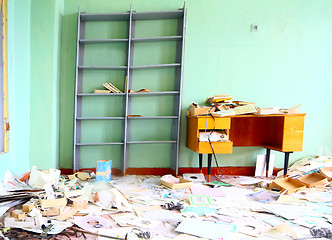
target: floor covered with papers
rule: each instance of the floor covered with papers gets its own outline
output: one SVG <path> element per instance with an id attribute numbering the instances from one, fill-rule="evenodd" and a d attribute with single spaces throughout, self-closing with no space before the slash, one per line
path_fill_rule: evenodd
<path id="1" fill-rule="evenodd" d="M 238 176 L 214 176 L 212 182 L 206 183 L 199 173 L 193 178 L 179 179 L 169 175 L 161 176 L 139 176 L 129 175 L 122 177 L 112 177 L 111 182 L 95 181 L 93 173 L 81 172 L 68 176 L 61 175 L 59 170 L 53 169 L 46 171 L 32 169 L 28 183 L 21 182 L 8 171 L 7 172 L 0 187 L 0 214 L 2 218 L 0 239 L 141 239 L 174 240 L 209 239 L 222 240 L 278 239 L 332 239 L 332 195 L 330 179 L 313 186 L 301 188 L 293 193 L 281 188 L 271 188 L 274 178 Z M 328 169 L 332 164 L 332 157 L 308 157 L 289 168 L 289 176 L 302 176 Z"/>

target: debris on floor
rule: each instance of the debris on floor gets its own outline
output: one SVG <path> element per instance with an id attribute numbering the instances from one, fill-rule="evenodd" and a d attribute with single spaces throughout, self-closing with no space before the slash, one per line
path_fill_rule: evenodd
<path id="1" fill-rule="evenodd" d="M 0 186 L 0 206 L 1 226 L 0 239 L 19 239 L 23 238 L 38 239 L 137 239 L 174 240 L 209 239 L 222 240 L 279 239 L 332 239 L 332 203 L 331 178 L 332 157 L 322 157 L 310 156 L 297 161 L 290 169 L 286 184 L 282 173 L 276 178 L 237 176 L 215 176 L 212 182 L 206 183 L 202 174 L 185 174 L 183 178 L 166 175 L 161 177 L 128 175 L 123 177 L 112 176 L 111 181 L 96 181 L 96 175 L 92 172 L 79 172 L 67 176 L 61 175 L 59 170 L 51 169 L 44 171 L 33 168 L 27 183 L 19 181 L 8 169 Z M 301 179 L 307 181 L 294 190 L 293 179 L 301 183 Z"/>

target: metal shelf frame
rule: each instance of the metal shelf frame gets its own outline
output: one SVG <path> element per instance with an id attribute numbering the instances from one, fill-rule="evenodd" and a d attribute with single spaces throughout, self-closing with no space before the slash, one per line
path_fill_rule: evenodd
<path id="1" fill-rule="evenodd" d="M 121 160 L 121 167 L 124 175 L 129 167 L 129 155 L 130 145 L 135 144 L 172 144 L 171 163 L 170 168 L 174 170 L 175 174 L 178 174 L 180 141 L 180 123 L 181 117 L 182 87 L 184 56 L 185 39 L 186 5 L 182 9 L 171 11 L 161 11 L 139 12 L 134 11 L 131 6 L 129 12 L 119 13 L 85 13 L 78 10 L 78 19 L 76 59 L 75 101 L 73 160 L 73 167 L 74 171 L 78 171 L 81 166 L 80 161 L 81 157 L 80 148 L 84 146 L 120 145 L 122 149 Z M 83 92 L 83 72 L 92 70 L 124 70 L 126 78 L 124 93 L 96 93 Z M 131 89 L 133 81 L 133 71 L 147 70 L 147 77 L 149 73 L 149 69 L 160 69 L 163 68 L 175 68 L 174 85 L 174 89 L 169 91 L 157 92 L 140 92 L 128 93 L 128 89 Z M 166 41 L 176 41 L 176 59 L 175 63 L 133 66 L 133 63 L 135 43 L 164 42 Z M 88 44 L 111 44 L 121 42 L 126 44 L 126 63 L 121 66 L 98 66 L 84 65 L 84 46 Z M 168 130 L 172 133 L 170 139 L 159 141 L 130 141 L 130 125 L 132 121 L 143 121 L 147 119 L 157 120 L 160 119 L 170 119 L 173 127 Z M 94 142 L 86 143 L 81 141 L 82 122 L 91 120 L 100 121 L 122 121 L 121 141 L 117 142 Z M 170 96 L 174 98 L 173 113 L 169 116 L 139 116 L 131 115 L 131 105 L 137 97 L 145 97 L 154 96 Z M 82 110 L 83 98 L 93 97 L 122 97 L 123 107 L 122 115 L 113 117 L 104 116 L 102 117 L 86 117 L 82 116 Z M 85 36 L 85 22 L 98 22 L 99 21 L 124 21 L 128 23 L 124 30 L 127 34 L 127 38 L 101 39 L 95 38 L 87 39 Z M 165 19 L 177 19 L 177 33 L 173 36 L 147 37 L 135 38 L 135 25 L 136 21 L 147 20 L 162 20 Z"/>

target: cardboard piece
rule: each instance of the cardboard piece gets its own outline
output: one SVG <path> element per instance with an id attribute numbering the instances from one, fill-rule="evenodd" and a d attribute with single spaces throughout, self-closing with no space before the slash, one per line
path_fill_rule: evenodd
<path id="1" fill-rule="evenodd" d="M 15 210 L 10 213 L 11 217 L 13 217 L 19 220 L 22 220 L 26 218 L 26 214 L 23 212 L 19 210 Z"/>
<path id="2" fill-rule="evenodd" d="M 288 177 L 286 178 L 279 178 L 274 180 L 270 185 L 270 189 L 276 188 L 281 190 L 282 192 L 286 191 L 286 194 L 289 194 L 294 193 L 298 191 L 304 190 L 306 187 L 306 185 L 298 180 Z"/>
<path id="3" fill-rule="evenodd" d="M 112 164 L 112 160 L 99 160 L 101 161 L 97 161 L 96 176 L 96 181 L 103 181 L 110 182 L 111 180 L 111 174 Z"/>
<path id="4" fill-rule="evenodd" d="M 71 217 L 75 215 L 77 211 L 76 209 L 68 208 L 67 208 L 57 217 L 55 218 L 60 221 L 64 221 Z"/>
<path id="5" fill-rule="evenodd" d="M 167 187 L 172 189 L 187 188 L 191 186 L 192 186 L 193 182 L 188 180 L 182 179 L 184 178 L 179 178 L 179 183 L 171 183 L 161 180 L 160 183 L 165 186 L 167 186 Z"/>
<path id="6" fill-rule="evenodd" d="M 23 203 L 22 210 L 24 212 L 30 212 L 33 207 L 35 206 L 35 203 L 30 201 L 28 202 L 24 204 Z"/>
<path id="7" fill-rule="evenodd" d="M 216 108 L 214 107 L 196 107 L 195 105 L 191 104 L 189 107 L 189 116 L 208 115 L 207 114 L 214 112 Z"/>
<path id="8" fill-rule="evenodd" d="M 67 175 L 68 179 L 71 181 L 77 178 L 78 179 L 82 181 L 86 181 L 91 180 L 91 176 L 92 177 L 90 173 L 84 172 L 78 172 L 76 173 L 75 173 L 71 175 Z"/>
<path id="9" fill-rule="evenodd" d="M 86 199 L 79 198 L 75 199 L 72 199 L 73 203 L 73 208 L 76 209 L 87 209 L 88 200 Z"/>
<path id="10" fill-rule="evenodd" d="M 43 199 L 40 201 L 41 205 L 41 208 L 46 209 L 44 208 L 58 207 L 62 207 L 66 206 L 67 202 L 67 198 L 60 198 L 56 199 Z"/>
<path id="11" fill-rule="evenodd" d="M 46 217 L 47 216 L 56 216 L 60 215 L 60 208 L 58 207 L 52 207 L 48 209 L 44 209 L 42 212 L 42 216 Z"/>
<path id="12" fill-rule="evenodd" d="M 324 167 L 326 168 L 321 168 L 319 169 L 320 173 L 321 174 L 327 178 L 329 182 L 330 181 L 332 180 L 332 167 Z"/>
<path id="13" fill-rule="evenodd" d="M 323 186 L 327 184 L 328 182 L 327 178 L 323 175 L 314 172 L 309 174 L 305 175 L 297 179 L 306 185 L 306 187 L 310 188 L 316 186 Z"/>

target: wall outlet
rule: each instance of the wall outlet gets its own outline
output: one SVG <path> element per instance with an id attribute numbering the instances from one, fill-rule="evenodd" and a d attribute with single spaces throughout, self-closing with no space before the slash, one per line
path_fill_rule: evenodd
<path id="1" fill-rule="evenodd" d="M 259 26 L 256 24 L 251 24 L 251 32 L 257 32 L 259 30 Z"/>

